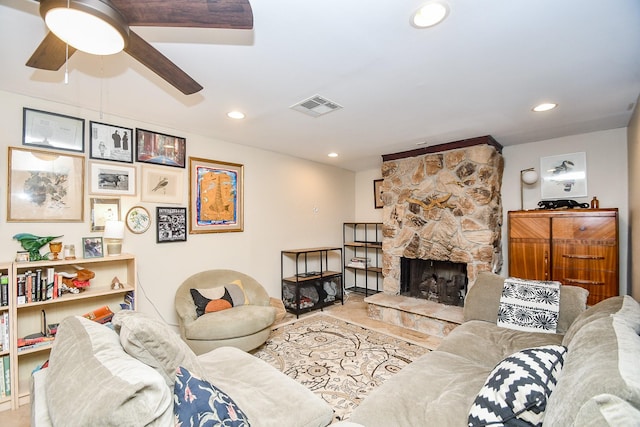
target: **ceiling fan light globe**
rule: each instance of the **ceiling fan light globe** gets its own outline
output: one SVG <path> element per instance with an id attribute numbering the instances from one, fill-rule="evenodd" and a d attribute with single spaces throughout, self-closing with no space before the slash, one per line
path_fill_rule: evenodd
<path id="1" fill-rule="evenodd" d="M 48 11 L 45 17 L 45 21 L 48 28 L 61 40 L 77 49 L 91 54 L 100 55 L 109 55 L 117 53 L 123 50 L 125 46 L 125 40 L 121 33 L 115 28 L 104 20 L 85 12 L 77 10 L 64 8 L 55 8 Z"/>

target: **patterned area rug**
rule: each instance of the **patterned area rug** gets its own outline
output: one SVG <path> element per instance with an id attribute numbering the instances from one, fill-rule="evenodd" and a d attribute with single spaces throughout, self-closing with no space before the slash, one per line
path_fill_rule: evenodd
<path id="1" fill-rule="evenodd" d="M 352 411 L 371 391 L 412 361 L 429 351 L 429 349 L 322 314 L 316 314 L 275 329 L 266 343 L 252 353 L 299 382 L 321 397 L 334 408 L 334 421 L 347 419 Z"/>

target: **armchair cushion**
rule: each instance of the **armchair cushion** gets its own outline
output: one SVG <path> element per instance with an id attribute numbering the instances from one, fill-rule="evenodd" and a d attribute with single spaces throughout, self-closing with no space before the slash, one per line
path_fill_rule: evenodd
<path id="1" fill-rule="evenodd" d="M 207 314 L 199 317 L 192 322 L 184 325 L 184 333 L 186 338 L 192 340 L 219 340 L 247 336 L 270 326 L 275 321 L 275 309 L 270 306 L 266 307 L 262 306 L 243 305 L 232 309 Z"/>

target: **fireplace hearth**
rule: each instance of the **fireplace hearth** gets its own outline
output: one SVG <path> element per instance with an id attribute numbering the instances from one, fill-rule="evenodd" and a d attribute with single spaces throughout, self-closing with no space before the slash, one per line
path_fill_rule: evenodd
<path id="1" fill-rule="evenodd" d="M 402 257 L 401 264 L 400 295 L 423 299 L 452 306 L 463 306 L 468 282 L 466 271 L 467 265 L 463 263 L 433 260 L 413 259 Z"/>

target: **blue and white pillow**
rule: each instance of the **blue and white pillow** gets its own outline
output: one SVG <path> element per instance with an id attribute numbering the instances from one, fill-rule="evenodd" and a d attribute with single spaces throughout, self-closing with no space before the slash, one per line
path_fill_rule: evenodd
<path id="1" fill-rule="evenodd" d="M 494 425 L 518 427 L 529 426 L 542 426 L 547 400 L 555 388 L 564 360 L 567 349 L 559 344 L 526 349 L 513 354 L 503 360 L 493 369 L 476 398 L 469 412 L 468 427 L 476 427 Z"/>
<path id="2" fill-rule="evenodd" d="M 194 376 L 184 367 L 179 367 L 176 371 L 176 378 L 174 388 L 174 404 L 175 426 L 180 427 L 215 427 L 219 426 L 232 427 L 250 427 L 249 423 L 246 415 L 226 393 L 206 381 Z"/>

